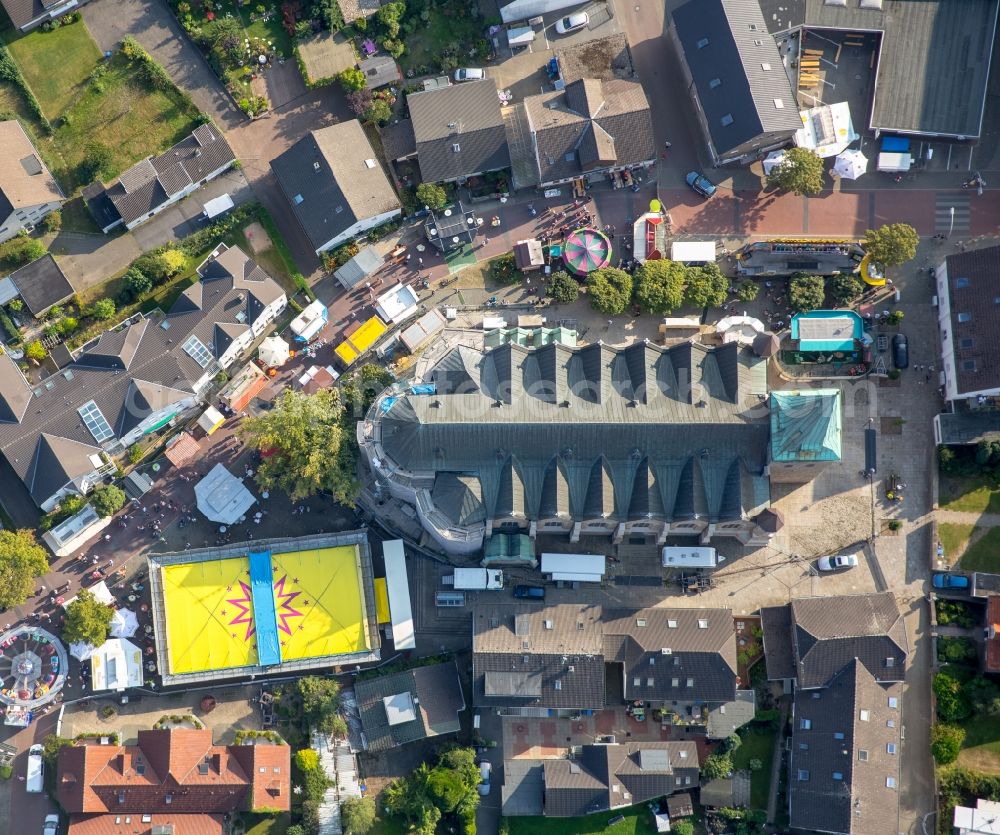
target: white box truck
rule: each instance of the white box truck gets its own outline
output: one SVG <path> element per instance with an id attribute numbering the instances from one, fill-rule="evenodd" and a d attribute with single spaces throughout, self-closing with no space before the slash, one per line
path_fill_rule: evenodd
<path id="1" fill-rule="evenodd" d="M 504 586 L 503 570 L 479 568 L 456 568 L 453 575 L 449 575 L 443 578 L 443 585 L 452 587 L 457 590 L 502 590 Z"/>
<path id="2" fill-rule="evenodd" d="M 30 746 L 28 758 L 26 776 L 26 791 L 30 793 L 41 793 L 43 790 L 43 784 L 44 770 L 42 757 L 43 747 L 40 743 Z"/>

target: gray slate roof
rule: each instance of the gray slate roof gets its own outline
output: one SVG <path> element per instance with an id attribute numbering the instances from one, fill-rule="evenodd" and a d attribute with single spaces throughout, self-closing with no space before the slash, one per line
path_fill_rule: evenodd
<path id="1" fill-rule="evenodd" d="M 583 745 L 581 755 L 575 759 L 556 759 L 544 761 L 545 815 L 556 817 L 577 817 L 643 802 L 697 785 L 699 776 L 697 747 L 693 741 L 677 742 L 645 742 L 605 745 Z"/>
<path id="2" fill-rule="evenodd" d="M 168 201 L 184 189 L 235 160 L 235 155 L 221 131 L 211 124 L 203 124 L 190 135 L 160 155 L 141 161 L 122 174 L 118 181 L 107 188 L 106 195 L 126 224 L 132 223 Z"/>
<path id="3" fill-rule="evenodd" d="M 55 305 L 67 300 L 73 295 L 74 289 L 51 254 L 46 255 L 18 269 L 9 276 L 28 310 L 35 316 L 39 316 Z"/>
<path id="4" fill-rule="evenodd" d="M 974 444 L 982 440 L 1000 440 L 1000 412 L 994 411 L 973 411 L 969 412 L 949 413 L 940 414 L 935 418 L 941 430 L 941 443 L 945 445 L 953 444 L 957 445 Z"/>
<path id="5" fill-rule="evenodd" d="M 366 246 L 334 272 L 336 278 L 345 286 L 354 287 L 379 270 L 384 266 L 385 262 L 373 246 Z"/>
<path id="6" fill-rule="evenodd" d="M 440 89 L 411 93 L 407 97 L 421 175 L 423 182 L 448 181 L 509 167 L 510 161 L 505 130 L 501 114 L 496 81 L 488 79 L 458 84 Z"/>
<path id="7" fill-rule="evenodd" d="M 544 762 L 535 760 L 513 759 L 504 761 L 504 776 L 502 790 L 502 815 L 507 816 L 541 816 L 543 812 L 543 801 L 544 791 L 543 772 Z"/>
<path id="8" fill-rule="evenodd" d="M 271 168 L 296 218 L 314 247 L 318 249 L 356 223 L 400 208 L 399 200 L 380 163 L 359 121 L 351 120 L 313 131 L 271 162 Z"/>
<path id="9" fill-rule="evenodd" d="M 1000 354 L 995 349 L 996 341 L 995 336 L 1000 326 L 1000 306 L 994 300 L 1000 296 L 1000 245 L 949 255 L 946 260 L 951 330 L 954 354 L 954 376 L 958 395 L 1000 387 Z M 959 321 L 960 314 L 969 314 L 968 321 Z M 963 278 L 962 287 L 957 283 Z"/>
<path id="10" fill-rule="evenodd" d="M 641 84 L 637 81 L 614 79 L 606 81 L 586 77 L 570 83 L 564 90 L 528 97 L 523 101 L 534 141 L 539 180 L 542 184 L 613 166 L 635 165 L 654 160 L 656 155 L 650 108 Z"/>
<path id="11" fill-rule="evenodd" d="M 15 27 L 19 28 L 27 24 L 45 13 L 45 8 L 40 0 L 2 0 L 2 4 Z"/>
<path id="12" fill-rule="evenodd" d="M 850 833 L 854 835 L 882 835 L 899 831 L 898 807 L 900 786 L 901 683 L 879 684 L 860 661 L 854 660 L 835 676 L 824 690 L 796 692 L 795 697 L 789 780 L 791 827 L 800 830 Z M 887 786 L 887 779 L 894 781 L 895 787 Z M 895 707 L 890 706 L 890 699 L 895 699 Z"/>
<path id="13" fill-rule="evenodd" d="M 402 672 L 360 681 L 355 684 L 355 692 L 363 730 L 369 751 L 382 751 L 417 740 L 457 732 L 460 728 L 458 714 L 466 708 L 456 665 L 453 661 L 421 667 Z M 416 717 L 413 721 L 389 725 L 383 699 L 409 692 L 414 704 Z"/>
<path id="14" fill-rule="evenodd" d="M 716 151 L 722 155 L 761 134 L 770 133 L 793 133 L 801 127 L 796 100 L 787 77 L 775 41 L 767 34 L 767 25 L 756 0 L 691 0 L 673 11 L 673 21 L 689 67 Z M 721 122 L 727 115 L 733 119 L 726 126 Z M 781 100 L 783 107 L 776 107 L 775 99 Z"/>
<path id="15" fill-rule="evenodd" d="M 414 135 L 412 122 L 408 119 L 403 119 L 392 123 L 381 129 L 381 135 L 384 151 L 387 159 L 393 161 L 407 157 L 416 153 L 416 143 Z"/>
<path id="16" fill-rule="evenodd" d="M 402 470 L 429 475 L 441 471 L 479 476 L 485 509 L 491 518 L 520 513 L 531 519 L 564 510 L 575 519 L 604 514 L 615 519 L 649 518 L 688 519 L 697 514 L 712 521 L 739 519 L 757 503 L 767 455 L 768 420 L 759 398 L 766 389 L 760 361 L 734 343 L 714 349 L 687 343 L 667 349 L 641 343 L 619 350 L 597 344 L 575 350 L 555 343 L 533 350 L 510 344 L 482 353 L 461 346 L 447 353 L 424 378 L 437 384 L 436 396 L 402 394 L 387 411 L 374 414 L 382 454 Z"/>
<path id="17" fill-rule="evenodd" d="M 788 604 L 779 606 L 760 608 L 767 678 L 771 681 L 794 679 L 796 675 L 796 666 L 793 653 L 792 638 L 791 610 Z"/>
<path id="18" fill-rule="evenodd" d="M 367 89 L 371 90 L 401 81 L 402 76 L 398 65 L 391 55 L 379 55 L 359 61 L 359 68 L 365 75 L 365 81 Z"/>

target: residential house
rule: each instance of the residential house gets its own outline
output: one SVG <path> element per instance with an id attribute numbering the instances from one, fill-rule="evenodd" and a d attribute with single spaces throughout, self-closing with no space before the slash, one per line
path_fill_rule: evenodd
<path id="1" fill-rule="evenodd" d="M 0 303 L 5 303 L 15 298 L 20 298 L 28 312 L 36 318 L 40 318 L 53 307 L 70 299 L 74 293 L 74 289 L 51 254 L 46 255 L 18 269 L 5 278 L 0 280 Z"/>
<path id="2" fill-rule="evenodd" d="M 89 0 L 0 0 L 4 9 L 14 26 L 22 32 L 27 32 L 46 22 L 59 17 L 77 9 Z"/>
<path id="3" fill-rule="evenodd" d="M 766 669 L 769 680 L 779 680 L 794 689 L 788 789 L 790 824 L 793 829 L 854 835 L 878 835 L 899 830 L 899 753 L 901 741 L 901 699 L 907 653 L 906 629 L 892 592 L 873 594 L 798 599 L 787 605 L 761 610 Z"/>
<path id="4" fill-rule="evenodd" d="M 291 791 L 290 746 L 282 744 L 213 745 L 211 729 L 139 730 L 136 745 L 100 745 L 77 742 L 59 750 L 56 779 L 56 798 L 69 817 L 68 835 L 95 835 L 118 832 L 123 816 L 131 820 L 129 832 L 223 835 L 225 817 L 242 811 L 289 810 Z"/>
<path id="5" fill-rule="evenodd" d="M 23 230 L 32 228 L 51 212 L 60 209 L 65 198 L 58 184 L 42 161 L 26 132 L 16 118 L 0 122 L 0 243 L 9 240 Z M 6 0 L 5 6 L 15 1 Z"/>
<path id="6" fill-rule="evenodd" d="M 397 746 L 428 738 L 457 733 L 460 729 L 459 715 L 466 707 L 457 668 L 453 660 L 444 663 L 418 667 L 402 672 L 357 681 L 354 687 L 360 718 L 365 749 L 371 751 L 385 751 Z"/>
<path id="7" fill-rule="evenodd" d="M 84 197 L 93 215 L 105 233 L 120 225 L 131 231 L 189 195 L 230 168 L 237 158 L 221 131 L 212 124 L 208 123 L 198 127 L 187 137 L 160 155 L 140 161 L 121 175 L 118 181 L 106 188 L 95 182 L 85 190 Z"/>
<path id="8" fill-rule="evenodd" d="M 775 40 L 769 33 L 758 0 L 690 0 L 672 11 L 669 35 L 679 52 L 686 87 L 690 92 L 697 119 L 710 155 L 716 165 L 739 161 L 747 162 L 771 149 L 787 145 L 802 126 L 797 103 Z"/>
<path id="9" fill-rule="evenodd" d="M 0 450 L 39 508 L 49 512 L 67 493 L 86 493 L 116 468 L 109 458 L 198 404 L 200 394 L 284 309 L 287 302 L 282 288 L 240 250 L 221 245 L 199 268 L 200 281 L 185 290 L 166 314 L 135 315 L 82 346 L 58 372 L 33 388 L 10 357 L 0 354 Z"/>
<path id="10" fill-rule="evenodd" d="M 463 182 L 473 176 L 509 168 L 510 159 L 496 82 L 491 78 L 412 93 L 406 96 L 422 182 Z"/>
<path id="11" fill-rule="evenodd" d="M 399 199 L 387 177 L 359 121 L 351 120 L 312 131 L 269 164 L 295 218 L 318 255 L 401 215 Z"/>
<path id="12" fill-rule="evenodd" d="M 538 181 L 542 187 L 568 182 L 580 177 L 595 179 L 625 168 L 645 168 L 655 163 L 656 153 L 650 106 L 640 83 L 635 80 L 582 78 L 568 84 L 564 89 L 527 97 L 523 103 L 531 136 Z"/>

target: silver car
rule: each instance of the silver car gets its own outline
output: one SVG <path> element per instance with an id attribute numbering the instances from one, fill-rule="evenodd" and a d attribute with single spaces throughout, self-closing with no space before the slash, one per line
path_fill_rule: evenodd
<path id="1" fill-rule="evenodd" d="M 856 567 L 859 563 L 857 554 L 842 554 L 844 555 L 829 556 L 821 557 L 817 562 L 817 568 L 821 571 L 834 571 Z"/>

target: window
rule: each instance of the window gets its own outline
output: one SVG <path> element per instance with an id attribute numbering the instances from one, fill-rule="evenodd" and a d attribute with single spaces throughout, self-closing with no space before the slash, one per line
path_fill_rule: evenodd
<path id="1" fill-rule="evenodd" d="M 804 782 L 809 780 L 810 774 L 808 770 L 804 769 L 798 769 L 797 775 L 798 781 Z"/>
<path id="2" fill-rule="evenodd" d="M 687 775 L 684 779 L 685 781 L 685 785 L 691 785 L 691 777 Z"/>
<path id="3" fill-rule="evenodd" d="M 963 370 L 968 371 L 976 371 L 976 360 L 964 360 L 962 363 Z"/>
<path id="4" fill-rule="evenodd" d="M 773 98 L 773 102 L 776 109 L 784 109 L 784 104 L 782 99 L 778 98 Z"/>
<path id="5" fill-rule="evenodd" d="M 799 743 L 799 749 L 803 751 L 807 751 L 809 748 L 809 744 L 807 743 L 801 742 L 803 743 Z"/>
<path id="6" fill-rule="evenodd" d="M 762 63 L 761 64 L 761 69 L 766 72 L 771 70 L 771 66 L 769 62 L 764 62 Z"/>
<path id="7" fill-rule="evenodd" d="M 835 770 L 832 774 L 832 778 L 836 781 L 843 781 L 843 773 Z"/>
<path id="8" fill-rule="evenodd" d="M 678 777 L 675 778 L 675 785 L 679 786 L 682 785 L 682 778 L 678 776 Z"/>
<path id="9" fill-rule="evenodd" d="M 960 347 L 965 348 L 972 348 L 974 345 L 974 339 L 967 337 L 960 340 Z"/>
<path id="10" fill-rule="evenodd" d="M 633 687 L 637 687 L 641 686 L 641 677 L 637 676 L 636 675 L 633 679 Z"/>
<path id="11" fill-rule="evenodd" d="M 454 142 L 453 147 L 453 152 L 457 153 L 460 152 L 461 148 L 460 149 L 460 144 Z"/>
<path id="12" fill-rule="evenodd" d="M 647 623 L 648 622 L 644 619 L 636 619 L 636 626 L 642 628 L 642 627 L 646 627 Z"/>
<path id="13" fill-rule="evenodd" d="M 687 678 L 686 682 L 686 686 L 689 688 L 693 688 L 694 686 L 694 678 Z"/>
<path id="14" fill-rule="evenodd" d="M 834 736 L 834 739 L 839 740 L 844 740 L 846 735 L 842 732 L 835 732 L 833 736 Z"/>
<path id="15" fill-rule="evenodd" d="M 652 688 L 650 687 L 654 687 L 655 681 L 656 680 L 652 677 L 648 677 L 646 681 L 646 686 Z"/>
<path id="16" fill-rule="evenodd" d="M 960 323 L 967 323 L 971 321 L 972 317 L 971 313 L 965 312 L 960 312 L 957 316 L 957 321 Z"/>
<path id="17" fill-rule="evenodd" d="M 709 629 L 709 621 L 706 619 L 698 619 L 698 629 Z"/>
<path id="18" fill-rule="evenodd" d="M 870 711 L 866 709 L 862 709 L 859 713 L 859 717 L 860 721 L 866 722 L 870 721 Z"/>
<path id="19" fill-rule="evenodd" d="M 894 709 L 898 708 L 898 698 L 894 696 L 890 696 L 888 699 L 888 707 Z"/>
<path id="20" fill-rule="evenodd" d="M 722 126 L 728 126 L 734 124 L 734 117 L 730 114 L 725 114 L 720 121 Z"/>
<path id="21" fill-rule="evenodd" d="M 864 762 L 868 762 L 868 751 L 864 749 L 859 749 L 858 753 L 858 757 L 859 761 Z"/>
<path id="22" fill-rule="evenodd" d="M 955 285 L 956 289 L 967 288 L 970 284 L 970 280 L 965 277 L 960 277 L 956 279 Z"/>
<path id="23" fill-rule="evenodd" d="M 651 666 L 655 666 L 655 656 L 650 656 L 649 661 L 649 665 Z"/>
<path id="24" fill-rule="evenodd" d="M 562 688 L 562 681 L 557 679 L 554 683 L 554 689 L 557 690 L 561 690 Z"/>
<path id="25" fill-rule="evenodd" d="M 722 83 L 720 78 L 712 78 L 709 83 L 709 88 L 714 89 L 718 88 Z"/>
<path id="26" fill-rule="evenodd" d="M 891 743 L 887 743 L 886 750 L 888 755 L 895 755 L 897 750 L 895 743 L 889 742 Z"/>
<path id="27" fill-rule="evenodd" d="M 304 197 L 300 194 L 296 194 L 293 198 L 293 203 L 297 204 L 295 205 L 300 205 L 303 201 Z"/>
<path id="28" fill-rule="evenodd" d="M 894 667 L 895 663 L 895 658 L 893 657 L 886 657 L 885 664 L 886 667 Z"/>
<path id="29" fill-rule="evenodd" d="M 679 685 L 679 678 L 672 678 L 671 681 L 671 686 L 675 688 L 680 686 Z"/>
<path id="30" fill-rule="evenodd" d="M 78 411 L 86 426 L 98 443 L 102 443 L 107 440 L 114 437 L 114 434 L 105 418 L 93 400 L 91 400 L 78 409 Z"/>
<path id="31" fill-rule="evenodd" d="M 680 752 L 679 750 L 679 758 L 684 759 L 686 759 L 689 753 L 685 750 L 681 750 Z"/>
<path id="32" fill-rule="evenodd" d="M 758 31 L 758 27 L 756 23 L 750 23 L 747 28 L 751 31 Z"/>
<path id="33" fill-rule="evenodd" d="M 889 728 L 894 728 L 896 727 L 896 723 L 894 719 L 891 719 L 887 720 L 886 725 Z"/>
<path id="34" fill-rule="evenodd" d="M 764 42 L 763 40 L 759 39 L 755 39 L 753 43 L 757 46 L 763 46 Z"/>
<path id="35" fill-rule="evenodd" d="M 678 622 L 675 620 L 668 620 L 667 623 L 668 628 L 674 629 L 678 627 Z"/>
<path id="36" fill-rule="evenodd" d="M 807 730 L 811 729 L 811 720 L 803 717 L 800 721 L 800 730 Z"/>
<path id="37" fill-rule="evenodd" d="M 896 788 L 896 778 L 891 776 L 886 778 L 886 787 L 892 789 Z"/>
<path id="38" fill-rule="evenodd" d="M 709 38 L 701 38 L 696 44 L 697 49 L 702 49 L 708 46 L 709 42 Z"/>
<path id="39" fill-rule="evenodd" d="M 210 352 L 196 335 L 192 334 L 187 339 L 182 346 L 183 350 L 202 368 L 206 368 L 212 359 Z"/>

